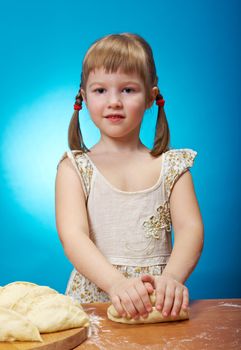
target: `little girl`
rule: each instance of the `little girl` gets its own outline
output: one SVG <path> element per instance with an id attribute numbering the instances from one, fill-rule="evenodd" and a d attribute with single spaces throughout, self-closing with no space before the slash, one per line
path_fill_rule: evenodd
<path id="1" fill-rule="evenodd" d="M 74 267 L 65 293 L 82 303 L 111 301 L 119 314 L 124 317 L 128 314 L 137 320 L 140 316 L 147 317 L 152 308 L 149 296 L 155 288 L 156 294 L 156 307 L 164 316 L 180 314 L 181 308 L 186 309 L 189 303 L 188 289 L 184 284 L 198 262 L 203 246 L 203 225 L 190 171 L 197 152 L 191 149 L 169 149 L 169 128 L 164 109 L 165 102 L 158 88 L 158 80 L 152 50 L 148 43 L 139 35 L 128 33 L 108 35 L 94 42 L 87 52 L 83 61 L 80 88 L 75 100 L 73 116 L 69 125 L 68 136 L 70 151 L 66 151 L 58 163 L 56 179 L 56 227 L 65 252 Z M 139 136 L 141 124 L 145 111 L 152 106 L 155 100 L 158 108 L 154 145 L 151 151 L 142 143 Z M 89 150 L 84 144 L 79 123 L 79 113 L 82 107 L 84 101 L 91 118 L 100 131 L 100 141 Z M 172 248 L 171 233 L 172 226 L 174 231 L 174 245 Z"/>

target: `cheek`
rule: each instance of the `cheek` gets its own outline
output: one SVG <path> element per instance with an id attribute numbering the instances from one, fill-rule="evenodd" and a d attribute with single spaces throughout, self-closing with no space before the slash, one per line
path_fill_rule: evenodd
<path id="1" fill-rule="evenodd" d="M 142 101 L 138 100 L 134 101 L 132 101 L 128 106 L 129 111 L 130 111 L 136 114 L 143 114 L 145 110 L 145 106 L 143 102 L 143 99 Z"/>
<path id="2" fill-rule="evenodd" d="M 127 100 L 128 105 L 132 106 L 135 109 L 143 109 L 145 105 L 145 103 L 144 96 L 141 94 L 137 94 L 136 96 L 132 96 L 132 98 Z"/>
<path id="3" fill-rule="evenodd" d="M 88 102 L 88 109 L 91 114 L 95 114 L 99 112 L 103 107 L 102 105 L 103 105 L 100 101 L 89 99 Z"/>

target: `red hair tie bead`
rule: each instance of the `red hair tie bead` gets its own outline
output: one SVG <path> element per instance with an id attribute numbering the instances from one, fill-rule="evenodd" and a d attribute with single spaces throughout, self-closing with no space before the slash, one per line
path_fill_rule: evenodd
<path id="1" fill-rule="evenodd" d="M 78 111 L 82 109 L 82 105 L 76 104 L 74 104 L 74 110 L 78 110 Z"/>
<path id="2" fill-rule="evenodd" d="M 156 100 L 156 105 L 163 107 L 165 103 L 165 101 L 162 97 Z"/>

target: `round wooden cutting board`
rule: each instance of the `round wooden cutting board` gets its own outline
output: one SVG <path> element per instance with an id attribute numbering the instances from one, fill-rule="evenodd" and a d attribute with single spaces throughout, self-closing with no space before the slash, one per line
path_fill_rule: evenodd
<path id="1" fill-rule="evenodd" d="M 55 350 L 59 349 L 64 350 L 69 350 L 73 349 L 78 346 L 87 339 L 88 327 L 83 327 L 79 328 L 71 329 L 64 331 L 58 331 L 60 332 L 41 334 L 43 342 L 31 342 L 33 341 L 25 342 L 16 341 L 14 342 L 0 342 L 0 350 L 41 350 Z"/>

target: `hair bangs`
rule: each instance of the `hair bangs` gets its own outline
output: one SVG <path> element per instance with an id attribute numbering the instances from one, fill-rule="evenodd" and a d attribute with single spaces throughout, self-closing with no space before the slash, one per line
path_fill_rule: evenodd
<path id="1" fill-rule="evenodd" d="M 82 74 L 82 87 L 85 88 L 88 77 L 91 71 L 102 68 L 104 69 L 106 73 L 116 73 L 119 69 L 122 73 L 129 74 L 138 74 L 143 81 L 145 86 L 148 85 L 145 72 L 146 70 L 146 58 L 145 53 L 142 47 L 138 45 L 134 41 L 127 37 L 122 37 L 120 36 L 116 37 L 110 36 L 104 40 L 93 45 L 89 50 L 86 55 L 83 63 Z"/>

